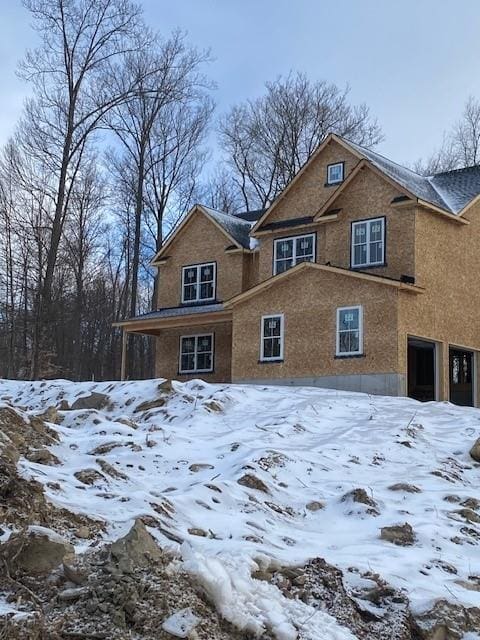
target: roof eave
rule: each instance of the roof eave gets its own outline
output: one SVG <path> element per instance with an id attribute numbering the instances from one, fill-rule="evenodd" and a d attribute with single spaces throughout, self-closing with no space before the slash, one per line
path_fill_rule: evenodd
<path id="1" fill-rule="evenodd" d="M 440 214 L 455 223 L 460 224 L 466 225 L 470 224 L 470 221 L 464 218 L 460 217 L 460 214 L 454 214 L 421 199 L 417 199 L 417 205 L 422 208 L 434 213 Z"/>
<path id="2" fill-rule="evenodd" d="M 207 313 L 203 312 L 158 318 L 151 318 L 147 319 L 135 318 L 112 323 L 112 327 L 120 328 L 132 333 L 146 333 L 148 336 L 148 330 L 157 330 L 176 326 L 180 327 L 185 325 L 192 326 L 223 322 L 231 319 L 231 312 L 224 309 L 219 311 L 214 311 Z"/>
<path id="3" fill-rule="evenodd" d="M 171 235 L 167 241 L 155 255 L 149 264 L 153 267 L 157 267 L 164 263 L 161 259 L 161 257 L 174 240 L 191 219 L 196 211 L 198 211 L 202 213 L 239 249 L 243 249 L 248 251 L 249 250 L 240 243 L 221 225 L 214 219 L 202 205 L 196 204 L 191 208 L 177 228 Z"/>
<path id="4" fill-rule="evenodd" d="M 310 262 L 304 262 L 278 275 L 273 276 L 252 288 L 235 296 L 224 303 L 225 309 L 230 309 L 242 302 L 256 295 L 265 289 L 269 288 L 298 273 L 303 270 L 310 269 L 315 269 L 321 271 L 328 272 L 347 277 L 351 277 L 368 281 L 378 284 L 393 287 L 406 292 L 416 294 L 423 294 L 425 289 L 417 285 L 410 284 L 376 275 L 363 272 Z"/>

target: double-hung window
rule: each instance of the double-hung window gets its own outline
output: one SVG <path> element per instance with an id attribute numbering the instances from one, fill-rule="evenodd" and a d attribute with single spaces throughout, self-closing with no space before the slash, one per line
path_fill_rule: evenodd
<path id="1" fill-rule="evenodd" d="M 344 356 L 359 355 L 363 353 L 363 311 L 361 306 L 354 306 L 350 307 L 337 308 L 336 352 L 336 356 Z"/>
<path id="2" fill-rule="evenodd" d="M 216 263 L 206 263 L 202 264 L 183 267 L 182 272 L 182 303 L 191 303 L 214 300 L 215 299 L 216 279 Z"/>
<path id="3" fill-rule="evenodd" d="M 385 217 L 372 219 L 352 223 L 351 256 L 351 263 L 352 267 L 365 267 L 385 264 Z"/>
<path id="4" fill-rule="evenodd" d="M 293 267 L 297 264 L 307 261 L 315 262 L 315 234 L 309 234 L 274 240 L 274 275 L 281 273 Z"/>
<path id="5" fill-rule="evenodd" d="M 182 336 L 180 339 L 180 358 L 179 369 L 180 373 L 204 373 L 213 371 L 213 355 L 214 345 L 213 334 L 202 335 Z"/>
<path id="6" fill-rule="evenodd" d="M 283 314 L 263 316 L 261 322 L 261 350 L 260 357 L 261 361 L 268 361 L 283 360 L 284 354 L 284 318 Z"/>
<path id="7" fill-rule="evenodd" d="M 338 184 L 344 181 L 344 165 L 343 161 L 338 163 L 330 164 L 327 167 L 327 184 L 329 185 Z"/>

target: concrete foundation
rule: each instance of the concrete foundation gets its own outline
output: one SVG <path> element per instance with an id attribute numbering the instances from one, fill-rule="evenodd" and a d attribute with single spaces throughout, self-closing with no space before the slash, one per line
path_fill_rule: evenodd
<path id="1" fill-rule="evenodd" d="M 232 382 L 243 384 L 294 386 L 314 386 L 324 388 L 366 393 L 374 395 L 401 396 L 406 395 L 406 384 L 405 375 L 394 373 L 386 373 L 384 374 L 368 374 L 346 375 L 294 378 L 270 379 L 251 379 L 235 380 Z"/>

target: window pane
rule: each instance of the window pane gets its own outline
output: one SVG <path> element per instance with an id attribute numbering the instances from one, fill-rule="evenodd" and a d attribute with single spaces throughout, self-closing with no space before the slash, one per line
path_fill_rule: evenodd
<path id="1" fill-rule="evenodd" d="M 195 367 L 194 364 L 195 357 L 193 353 L 189 354 L 182 354 L 181 359 L 181 370 L 184 371 L 193 371 Z"/>
<path id="2" fill-rule="evenodd" d="M 279 259 L 291 258 L 293 255 L 293 240 L 289 239 L 290 240 L 281 240 L 276 243 L 276 258 Z"/>
<path id="3" fill-rule="evenodd" d="M 200 294 L 199 298 L 203 300 L 213 298 L 214 292 L 214 290 L 213 283 L 209 282 L 211 283 L 202 283 L 200 286 Z"/>
<path id="4" fill-rule="evenodd" d="M 279 337 L 277 337 L 271 339 L 272 347 L 272 357 L 280 357 L 281 349 L 281 342 Z"/>
<path id="5" fill-rule="evenodd" d="M 367 244 L 359 244 L 354 246 L 353 266 L 358 265 L 362 265 L 366 263 L 367 259 Z"/>
<path id="6" fill-rule="evenodd" d="M 367 239 L 366 238 L 366 223 L 359 223 L 354 226 L 354 244 L 363 243 L 365 243 Z"/>
<path id="7" fill-rule="evenodd" d="M 350 346 L 349 351 L 352 352 L 358 352 L 359 350 L 359 332 L 357 331 L 352 331 L 348 332 L 350 340 Z"/>
<path id="8" fill-rule="evenodd" d="M 383 262 L 383 242 L 374 242 L 370 244 L 370 263 L 378 263 Z"/>
<path id="9" fill-rule="evenodd" d="M 296 252 L 297 262 L 301 262 L 307 260 L 313 260 L 313 244 L 314 236 L 309 236 L 296 239 Z"/>
<path id="10" fill-rule="evenodd" d="M 279 358 L 281 352 L 280 348 L 281 348 L 280 338 L 275 337 L 273 338 L 264 338 L 264 349 L 263 354 L 264 358 Z"/>
<path id="11" fill-rule="evenodd" d="M 265 318 L 263 324 L 263 333 L 264 337 L 280 336 L 281 322 L 280 317 L 274 317 L 270 318 Z"/>
<path id="12" fill-rule="evenodd" d="M 271 339 L 267 338 L 268 339 L 264 339 L 264 343 L 263 354 L 264 358 L 269 358 L 273 357 L 272 354 L 272 349 L 273 343 Z"/>
<path id="13" fill-rule="evenodd" d="M 195 285 L 186 285 L 184 288 L 184 301 L 191 301 L 196 299 L 197 295 L 197 285 L 193 284 Z"/>
<path id="14" fill-rule="evenodd" d="M 339 312 L 339 331 L 357 329 L 359 328 L 359 310 L 354 308 L 350 309 L 344 309 Z"/>
<path id="15" fill-rule="evenodd" d="M 197 348 L 199 353 L 206 352 L 210 352 L 212 349 L 212 336 L 199 336 L 198 339 L 198 344 Z"/>
<path id="16" fill-rule="evenodd" d="M 342 353 L 346 353 L 350 352 L 350 344 L 349 333 L 350 332 L 346 331 L 345 332 L 341 332 L 339 335 L 339 352 Z"/>
<path id="17" fill-rule="evenodd" d="M 194 353 L 195 349 L 195 338 L 193 337 L 189 337 L 187 338 L 183 338 L 182 341 L 182 354 Z"/>
<path id="18" fill-rule="evenodd" d="M 358 353 L 360 348 L 360 340 L 359 331 L 342 331 L 339 335 L 339 353 Z"/>
<path id="19" fill-rule="evenodd" d="M 378 220 L 370 223 L 370 241 L 381 241 L 383 233 L 382 235 L 383 222 L 382 220 Z"/>
<path id="20" fill-rule="evenodd" d="M 205 265 L 207 266 L 202 266 L 200 269 L 200 281 L 203 282 L 213 281 L 214 273 L 214 266 L 212 265 Z"/>
<path id="21" fill-rule="evenodd" d="M 186 284 L 189 283 L 195 283 L 197 278 L 197 269 L 196 267 L 194 268 L 188 268 L 184 270 L 184 281 Z"/>
<path id="22" fill-rule="evenodd" d="M 293 260 L 294 259 L 288 259 L 286 260 L 277 260 L 276 263 L 276 273 L 278 274 L 283 272 L 287 270 L 293 266 L 294 265 Z"/>
<path id="23" fill-rule="evenodd" d="M 211 352 L 207 352 L 209 353 L 199 353 L 197 356 L 197 370 L 208 370 L 212 368 L 212 356 Z"/>

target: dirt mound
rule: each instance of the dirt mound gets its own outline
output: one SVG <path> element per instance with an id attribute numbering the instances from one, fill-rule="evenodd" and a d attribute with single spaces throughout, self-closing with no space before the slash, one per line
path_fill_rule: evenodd
<path id="1" fill-rule="evenodd" d="M 65 535 L 71 535 L 74 530 L 84 525 L 93 533 L 102 531 L 104 527 L 103 523 L 96 522 L 85 516 L 71 513 L 65 509 L 61 509 L 46 501 L 42 485 L 38 481 L 27 480 L 18 474 L 17 464 L 21 456 L 31 459 L 36 456 L 40 464 L 51 465 L 52 455 L 46 447 L 58 443 L 58 434 L 48 426 L 42 418 L 35 416 L 29 418 L 8 407 L 1 407 L 0 412 L 0 525 L 15 529 L 25 527 L 31 524 L 36 524 L 51 528 Z M 45 452 L 44 458 L 39 457 L 39 452 Z"/>
<path id="2" fill-rule="evenodd" d="M 191 577 L 176 568 L 174 574 L 171 565 L 174 557 L 159 548 L 143 525 L 138 520 L 129 534 L 111 545 L 78 557 L 62 569 L 54 570 L 47 580 L 25 575 L 20 582 L 0 578 L 0 590 L 9 591 L 9 600 L 15 603 L 24 602 L 18 607 L 25 617 L 6 616 L 2 630 L 10 640 L 56 640 L 92 638 L 106 640 L 171 640 L 176 637 L 187 637 L 170 632 L 181 628 L 176 621 L 187 609 L 194 624 L 196 640 L 238 640 L 249 637 L 222 619 Z M 163 624 L 169 631 L 162 630 Z"/>

